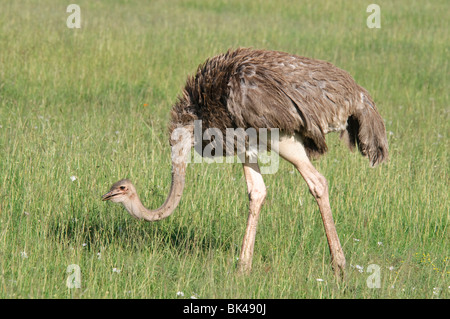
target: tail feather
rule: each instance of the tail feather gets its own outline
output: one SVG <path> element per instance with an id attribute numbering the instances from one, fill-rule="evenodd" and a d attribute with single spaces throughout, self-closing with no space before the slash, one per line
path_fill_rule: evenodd
<path id="1" fill-rule="evenodd" d="M 346 130 L 341 133 L 341 138 L 345 140 L 349 148 L 353 151 L 356 144 L 362 156 L 367 156 L 372 167 L 374 167 L 383 162 L 388 160 L 388 145 L 385 127 L 383 120 L 375 108 L 374 103 L 369 100 L 363 95 L 364 99 L 363 98 L 364 105 L 360 107 L 348 118 Z"/>

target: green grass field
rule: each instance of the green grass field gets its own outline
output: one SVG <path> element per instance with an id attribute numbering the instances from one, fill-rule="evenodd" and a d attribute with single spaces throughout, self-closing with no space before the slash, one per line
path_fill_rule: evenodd
<path id="1" fill-rule="evenodd" d="M 448 1 L 377 1 L 381 8 L 381 29 L 371 29 L 366 26 L 368 1 L 152 1 L 76 1 L 81 9 L 81 29 L 71 29 L 66 26 L 68 1 L 5 1 L 0 11 L 0 298 L 213 298 L 450 298 L 449 173 L 449 56 Z M 156 208 L 164 201 L 170 186 L 170 154 L 167 129 L 169 111 L 186 80 L 206 58 L 240 46 L 279 50 L 332 62 L 349 73 L 371 93 L 386 124 L 390 149 L 390 162 L 374 169 L 357 153 L 350 153 L 336 135 L 327 135 L 329 153 L 313 163 L 329 180 L 332 211 L 347 260 L 347 280 L 341 284 L 334 279 L 327 243 L 318 208 L 303 179 L 288 162 L 281 161 L 278 173 L 264 176 L 269 191 L 258 226 L 252 275 L 239 277 L 235 270 L 247 219 L 248 199 L 241 164 L 193 164 L 188 167 L 186 186 L 181 203 L 171 218 L 155 223 L 140 222 L 129 216 L 121 206 L 99 200 L 113 182 L 126 177 L 134 181 L 146 207 Z M 81 288 L 67 288 L 68 266 L 77 264 L 81 273 Z M 370 288 L 367 283 L 371 263 L 379 267 L 380 288 Z"/>

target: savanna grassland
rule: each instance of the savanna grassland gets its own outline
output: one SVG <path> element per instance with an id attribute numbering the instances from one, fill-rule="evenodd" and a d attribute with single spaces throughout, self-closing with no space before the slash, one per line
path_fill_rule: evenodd
<path id="1" fill-rule="evenodd" d="M 81 8 L 81 29 L 71 29 L 66 26 L 68 1 L 2 1 L 0 12 L 0 298 L 203 298 L 448 298 L 450 289 L 449 184 L 449 54 L 448 1 L 377 1 L 381 8 L 381 29 L 369 29 L 366 24 L 368 1 L 81 1 L 76 2 Z M 278 173 L 265 176 L 268 193 L 258 228 L 252 275 L 239 277 L 235 271 L 247 219 L 248 199 L 241 164 L 193 164 L 188 166 L 185 191 L 180 204 L 172 217 L 156 223 L 139 222 L 127 214 L 121 206 L 99 200 L 113 182 L 125 177 L 134 181 L 146 206 L 154 208 L 163 202 L 170 186 L 170 156 L 167 128 L 170 110 L 186 80 L 206 58 L 240 46 L 279 50 L 332 62 L 349 73 L 371 93 L 385 121 L 390 148 L 390 161 L 374 169 L 356 152 L 351 154 L 335 134 L 327 136 L 328 154 L 313 163 L 328 179 L 334 220 L 347 258 L 347 280 L 341 284 L 333 276 L 328 248 L 318 208 L 303 179 L 288 162 L 281 161 Z M 67 288 L 68 266 L 77 265 L 81 273 L 81 288 Z M 379 268 L 380 288 L 369 288 L 367 268 L 372 264 Z"/>

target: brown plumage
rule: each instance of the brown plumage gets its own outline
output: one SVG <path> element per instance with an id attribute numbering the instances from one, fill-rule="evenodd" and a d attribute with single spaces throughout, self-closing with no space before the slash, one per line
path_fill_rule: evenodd
<path id="1" fill-rule="evenodd" d="M 219 129 L 225 138 L 227 128 L 280 129 L 280 141 L 271 149 L 294 165 L 305 180 L 318 205 L 324 225 L 332 259 L 332 264 L 336 274 L 344 275 L 345 259 L 337 234 L 330 208 L 327 181 L 312 165 L 310 158 L 317 157 L 328 151 L 324 135 L 330 132 L 339 132 L 352 151 L 356 144 L 361 153 L 368 157 L 372 167 L 388 159 L 388 147 L 384 124 L 369 93 L 355 82 L 349 74 L 327 62 L 311 59 L 282 52 L 239 48 L 214 57 L 199 66 L 195 75 L 188 78 L 182 94 L 172 108 L 169 128 L 172 157 L 172 184 L 168 197 L 162 206 L 155 210 L 146 209 L 137 195 L 136 189 L 129 180 L 123 180 L 114 184 L 102 199 L 122 203 L 130 214 L 139 219 L 154 221 L 163 219 L 171 215 L 180 201 L 185 183 L 185 172 L 190 150 L 194 143 L 194 121 L 201 120 L 203 132 L 209 128 Z M 239 261 L 240 271 L 250 271 L 259 214 L 266 195 L 266 190 L 258 164 L 246 159 L 243 165 L 250 203 L 248 220 Z"/>
<path id="2" fill-rule="evenodd" d="M 225 135 L 225 128 L 277 128 L 288 134 L 296 132 L 301 135 L 307 152 L 310 157 L 315 158 L 327 151 L 325 133 L 339 131 L 352 151 L 357 144 L 361 154 L 369 156 L 370 164 L 375 166 L 388 158 L 388 146 L 383 122 L 369 93 L 355 82 L 348 73 L 327 62 L 276 51 L 257 50 L 241 48 L 211 58 L 199 67 L 195 76 L 188 78 L 182 95 L 171 111 L 170 135 L 174 128 L 188 125 L 195 120 L 202 120 L 203 128 L 220 128 Z"/>

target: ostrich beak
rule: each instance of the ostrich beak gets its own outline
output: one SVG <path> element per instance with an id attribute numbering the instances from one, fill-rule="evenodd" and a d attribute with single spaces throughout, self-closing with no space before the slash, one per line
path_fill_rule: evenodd
<path id="1" fill-rule="evenodd" d="M 102 201 L 106 201 L 110 199 L 112 195 L 111 196 L 111 192 L 109 192 L 103 195 L 102 196 Z"/>
<path id="2" fill-rule="evenodd" d="M 113 197 L 120 194 L 118 193 L 120 192 L 111 191 L 103 195 L 102 196 L 102 201 L 106 201 L 111 199 Z"/>

